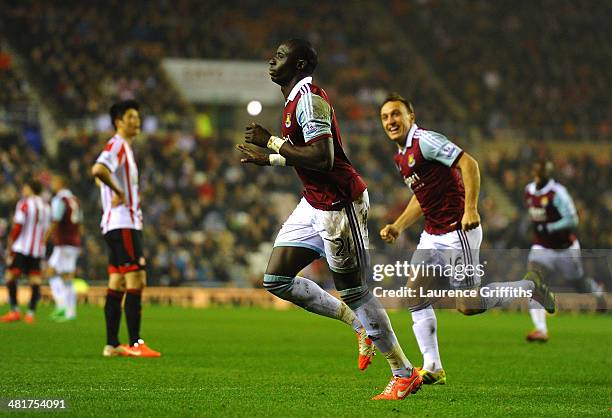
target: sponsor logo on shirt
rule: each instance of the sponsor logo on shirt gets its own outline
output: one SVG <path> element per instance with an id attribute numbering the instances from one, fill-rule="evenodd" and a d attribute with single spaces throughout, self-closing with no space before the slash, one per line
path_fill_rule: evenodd
<path id="1" fill-rule="evenodd" d="M 304 125 L 303 130 L 304 134 L 309 136 L 315 134 L 317 130 L 317 127 L 314 123 L 310 122 L 309 122 Z"/>
<path id="2" fill-rule="evenodd" d="M 413 174 L 409 176 L 404 178 L 404 180 L 405 184 L 413 190 L 413 186 L 416 182 L 420 181 L 420 178 L 417 173 L 413 173 Z"/>
<path id="3" fill-rule="evenodd" d="M 450 157 L 455 153 L 456 149 L 456 147 L 452 144 L 446 144 L 442 149 L 443 154 L 447 155 L 446 156 L 446 157 Z"/>
<path id="4" fill-rule="evenodd" d="M 547 218 L 546 212 L 545 208 L 532 206 L 528 208 L 529 218 L 530 216 L 531 221 L 536 222 L 545 222 Z"/>

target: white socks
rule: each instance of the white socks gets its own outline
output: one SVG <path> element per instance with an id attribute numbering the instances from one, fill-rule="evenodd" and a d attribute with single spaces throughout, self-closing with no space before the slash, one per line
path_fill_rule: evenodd
<path id="1" fill-rule="evenodd" d="M 65 318 L 72 318 L 76 317 L 77 295 L 71 282 L 65 285 L 65 301 L 66 305 L 65 310 Z"/>
<path id="2" fill-rule="evenodd" d="M 287 290 L 280 292 L 279 296 L 313 313 L 332 318 L 337 319 L 349 325 L 356 331 L 362 328 L 361 324 L 355 315 L 346 304 L 321 288 L 318 284 L 307 278 L 297 276 L 291 280 L 291 286 L 286 286 Z"/>
<path id="3" fill-rule="evenodd" d="M 489 289 L 489 293 L 493 295 L 486 297 L 481 297 L 482 304 L 484 309 L 487 309 L 504 306 L 510 303 L 515 297 L 509 292 L 505 292 L 505 289 L 513 289 L 534 290 L 535 285 L 533 281 L 524 279 L 519 281 L 507 282 L 497 282 L 489 283 L 481 289 Z"/>
<path id="4" fill-rule="evenodd" d="M 398 342 L 387 314 L 377 298 L 368 293 L 366 300 L 353 310 L 365 328 L 367 333 L 377 348 L 387 360 L 394 376 L 409 377 L 412 372 L 412 365 L 403 352 Z"/>
<path id="5" fill-rule="evenodd" d="M 58 275 L 49 280 L 49 284 L 56 307 L 57 310 L 64 310 L 66 318 L 74 318 L 76 314 L 77 295 L 73 287 L 72 282 L 65 283 Z"/>
<path id="6" fill-rule="evenodd" d="M 435 372 L 442 369 L 442 365 L 439 352 L 437 337 L 437 320 L 433 307 L 429 306 L 427 308 L 412 312 L 413 325 L 413 329 L 418 345 L 423 356 L 423 369 L 431 372 Z"/>
<path id="7" fill-rule="evenodd" d="M 49 284 L 56 307 L 57 310 L 66 309 L 66 287 L 62 279 L 58 276 L 55 276 L 49 280 Z"/>
<path id="8" fill-rule="evenodd" d="M 540 303 L 534 300 L 529 300 L 529 312 L 532 319 L 534 325 L 536 329 L 543 332 L 547 334 L 546 312 Z"/>

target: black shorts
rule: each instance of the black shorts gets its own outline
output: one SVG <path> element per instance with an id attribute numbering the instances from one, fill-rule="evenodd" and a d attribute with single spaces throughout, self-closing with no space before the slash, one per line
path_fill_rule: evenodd
<path id="1" fill-rule="evenodd" d="M 11 274 L 15 277 L 19 277 L 20 275 L 39 276 L 41 275 L 41 258 L 37 258 L 30 256 L 24 255 L 20 253 L 13 253 L 13 259 L 8 269 Z"/>
<path id="2" fill-rule="evenodd" d="M 145 260 L 143 255 L 142 236 L 142 231 L 133 229 L 117 229 L 107 232 L 104 236 L 105 240 L 109 249 L 109 263 L 108 270 L 109 274 L 114 273 L 124 274 L 130 272 L 144 269 L 145 265 Z"/>

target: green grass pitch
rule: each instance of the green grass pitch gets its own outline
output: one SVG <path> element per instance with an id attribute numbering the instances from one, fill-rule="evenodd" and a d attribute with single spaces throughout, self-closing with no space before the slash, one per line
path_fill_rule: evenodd
<path id="1" fill-rule="evenodd" d="M 531 323 L 527 314 L 493 312 L 475 317 L 465 317 L 453 312 L 438 312 L 440 346 L 449 381 L 446 386 L 425 386 L 417 394 L 396 402 L 376 402 L 368 400 L 384 388 L 391 376 L 385 361 L 379 354 L 365 374 L 356 368 L 356 340 L 351 330 L 342 323 L 297 310 L 281 311 L 241 308 L 193 309 L 147 306 L 144 312 L 143 333 L 152 347 L 164 352 L 161 359 L 121 358 L 102 358 L 104 339 L 102 308 L 81 306 L 78 320 L 72 323 L 56 324 L 46 319 L 51 307 L 41 306 L 36 324 L 0 324 L 2 366 L 0 370 L 0 398 L 66 398 L 70 411 L 56 414 L 60 416 L 312 416 L 468 416 L 475 417 L 501 415 L 550 416 L 598 415 L 612 417 L 612 320 L 610 316 L 582 315 L 560 315 L 550 319 L 551 342 L 541 345 L 530 345 L 523 341 Z M 390 316 L 407 355 L 419 365 L 420 356 L 412 333 L 410 315 L 406 312 L 392 312 Z M 120 332 L 126 341 L 124 321 Z"/>

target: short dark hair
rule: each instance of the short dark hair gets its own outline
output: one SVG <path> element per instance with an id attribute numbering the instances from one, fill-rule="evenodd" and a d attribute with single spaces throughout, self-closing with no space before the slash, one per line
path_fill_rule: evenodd
<path id="1" fill-rule="evenodd" d="M 289 46 L 294 54 L 298 60 L 305 60 L 307 64 L 302 71 L 307 74 L 312 74 L 317 66 L 318 62 L 318 55 L 316 51 L 310 42 L 304 39 L 294 38 L 283 42 L 283 44 Z"/>
<path id="2" fill-rule="evenodd" d="M 26 183 L 32 190 L 35 195 L 39 195 L 42 191 L 42 184 L 39 180 L 35 179 L 30 179 L 26 181 Z"/>
<path id="3" fill-rule="evenodd" d="M 409 113 L 414 114 L 414 109 L 412 103 L 398 93 L 396 92 L 390 92 L 386 97 L 380 106 L 381 108 L 388 102 L 398 101 L 404 104 L 409 112 Z"/>
<path id="4" fill-rule="evenodd" d="M 127 100 L 119 102 L 112 105 L 109 111 L 110 116 L 112 124 L 115 129 L 117 128 L 115 122 L 116 119 L 121 119 L 129 109 L 133 109 L 139 112 L 139 103 L 135 100 Z"/>

